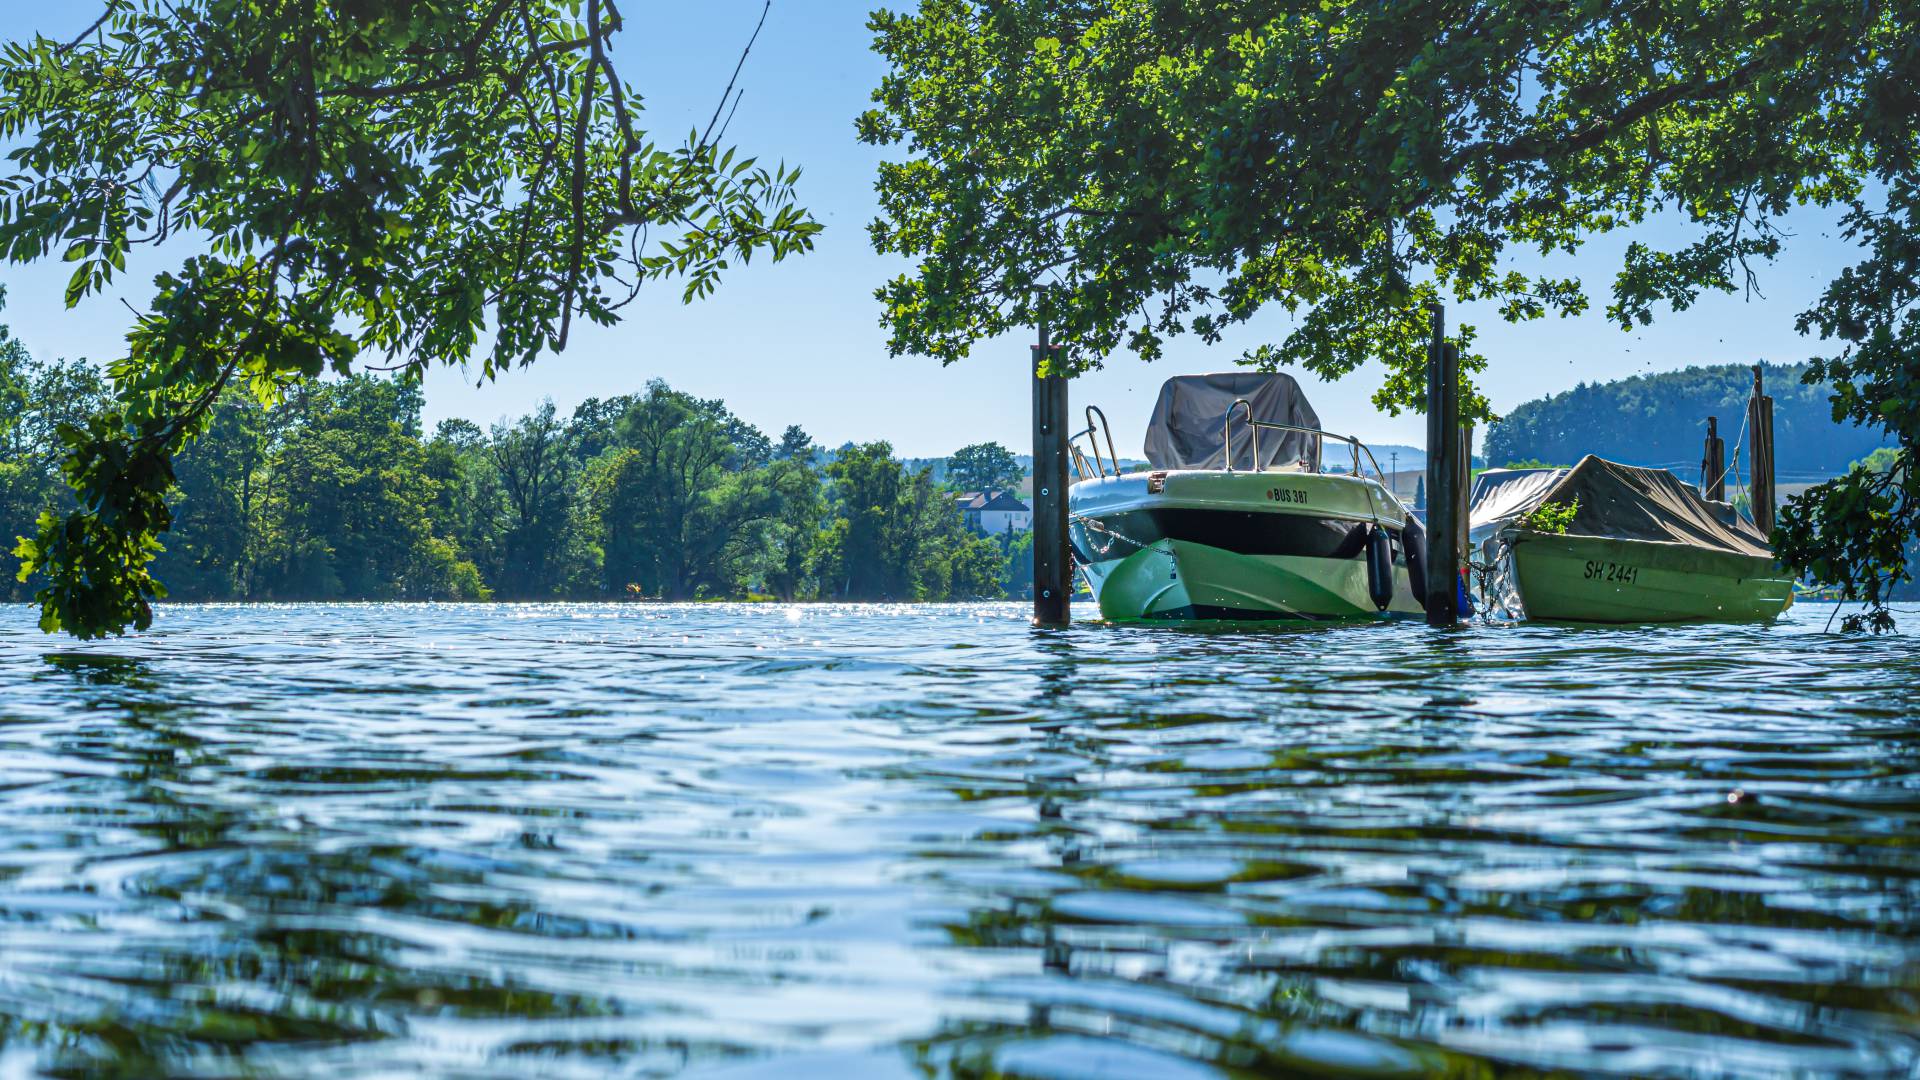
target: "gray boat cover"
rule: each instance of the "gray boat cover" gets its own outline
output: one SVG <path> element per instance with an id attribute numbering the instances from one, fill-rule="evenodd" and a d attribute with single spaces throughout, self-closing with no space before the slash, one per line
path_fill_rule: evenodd
<path id="1" fill-rule="evenodd" d="M 1144 452 L 1155 469 L 1219 470 L 1226 467 L 1223 443 L 1223 427 L 1230 410 L 1234 413 L 1232 437 L 1235 469 L 1254 468 L 1252 433 L 1234 402 L 1243 398 L 1249 403 L 1254 420 L 1319 428 L 1319 420 L 1294 377 L 1281 373 L 1233 372 L 1172 377 L 1164 384 L 1147 429 Z M 1262 469 L 1305 461 L 1311 471 L 1319 471 L 1321 438 L 1301 432 L 1262 429 L 1259 440 Z"/>
<path id="2" fill-rule="evenodd" d="M 1476 476 L 1470 498 L 1469 542 L 1477 546 L 1515 518 L 1536 506 L 1540 495 L 1567 474 L 1567 468 L 1487 469 Z"/>
<path id="3" fill-rule="evenodd" d="M 1763 558 L 1773 557 L 1767 539 L 1751 524 L 1727 513 L 1724 504 L 1711 503 L 1668 471 L 1633 467 L 1588 456 L 1570 470 L 1559 470 L 1558 480 L 1541 488 L 1506 516 L 1509 520 L 1546 502 L 1566 504 L 1578 499 L 1580 505 L 1567 532 L 1576 535 L 1674 543 Z M 1476 510 L 1472 519 L 1477 523 L 1481 516 Z"/>

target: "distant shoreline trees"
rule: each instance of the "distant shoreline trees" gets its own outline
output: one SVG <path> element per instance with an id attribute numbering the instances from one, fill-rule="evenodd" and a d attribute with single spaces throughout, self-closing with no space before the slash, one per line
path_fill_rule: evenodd
<path id="1" fill-rule="evenodd" d="M 207 433 L 173 459 L 172 526 L 152 566 L 171 599 L 189 601 L 766 599 L 788 601 L 932 601 L 1000 598 L 1029 577 L 1030 546 L 970 532 L 949 488 L 896 460 L 884 441 L 849 447 L 829 462 L 799 427 L 789 427 L 777 443 L 714 400 L 700 400 L 655 381 L 643 393 L 585 402 L 567 416 L 549 404 L 487 430 L 453 418 L 424 433 L 421 391 L 401 380 L 356 376 L 299 386 L 274 410 L 241 393 L 228 393 L 213 407 Z M 0 328 L 0 536 L 29 535 L 43 509 L 70 507 L 73 496 L 62 480 L 56 423 L 80 420 L 105 400 L 105 387 L 88 363 L 37 363 Z M 17 559 L 7 557 L 0 601 L 26 601 L 37 582 L 16 579 Z"/>
<path id="2" fill-rule="evenodd" d="M 421 394 L 397 381 L 358 376 L 308 387 L 272 413 L 239 396 L 220 402 L 208 434 L 177 458 L 176 522 L 154 564 L 155 574 L 179 600 L 630 600 L 933 601 L 999 598 L 1016 574 L 1004 543 L 969 532 L 948 488 L 898 462 L 884 441 L 848 448 L 827 465 L 801 429 L 789 427 L 778 444 L 715 401 L 698 399 L 655 381 L 643 393 L 585 402 L 568 417 L 549 404 L 484 432 L 469 420 L 446 420 L 430 436 L 420 431 Z"/>
<path id="3" fill-rule="evenodd" d="M 1489 425 L 1484 454 L 1490 463 L 1532 460 L 1571 463 L 1588 453 L 1631 464 L 1679 469 L 1682 473 L 1701 458 L 1705 418 L 1716 415 L 1730 454 L 1738 442 L 1752 379 L 1748 365 L 1717 365 L 1635 376 L 1605 383 L 1584 383 L 1570 390 L 1522 403 Z M 1767 391 L 1775 399 L 1776 470 L 1784 476 L 1824 479 L 1845 473 L 1851 463 L 1883 445 L 1889 437 L 1883 430 L 1833 420 L 1830 386 L 1804 382 L 1809 365 L 1763 365 Z"/>

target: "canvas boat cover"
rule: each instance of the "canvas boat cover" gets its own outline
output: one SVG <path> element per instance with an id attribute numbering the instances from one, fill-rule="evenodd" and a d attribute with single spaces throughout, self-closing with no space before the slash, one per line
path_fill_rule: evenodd
<path id="1" fill-rule="evenodd" d="M 1296 380 L 1287 374 L 1248 371 L 1172 377 L 1163 386 L 1148 427 L 1144 448 L 1147 459 L 1155 469 L 1219 470 L 1226 467 L 1222 429 L 1231 409 L 1234 414 L 1232 437 L 1235 469 L 1254 469 L 1252 433 L 1234 402 L 1243 399 L 1250 403 L 1253 420 L 1319 428 L 1319 420 Z M 1305 461 L 1311 471 L 1319 471 L 1321 438 L 1301 432 L 1262 429 L 1259 440 L 1261 469 Z"/>
<path id="2" fill-rule="evenodd" d="M 1509 522 L 1538 504 L 1541 495 L 1569 472 L 1566 468 L 1529 468 L 1525 469 L 1491 469 L 1481 472 L 1475 479 L 1470 498 L 1469 542 L 1477 546 L 1496 533 Z"/>
<path id="3" fill-rule="evenodd" d="M 1579 506 L 1567 533 L 1574 535 L 1673 543 L 1767 559 L 1773 557 L 1766 538 L 1752 525 L 1729 512 L 1725 504 L 1712 503 L 1668 471 L 1627 466 L 1588 455 L 1571 469 L 1553 471 L 1558 479 L 1542 487 L 1505 517 L 1509 520 L 1546 502 L 1566 504 L 1578 499 Z M 1477 525 L 1481 516 L 1477 509 L 1472 518 Z"/>

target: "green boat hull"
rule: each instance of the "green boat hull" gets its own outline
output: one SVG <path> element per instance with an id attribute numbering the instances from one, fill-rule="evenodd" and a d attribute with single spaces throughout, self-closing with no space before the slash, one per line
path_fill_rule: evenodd
<path id="1" fill-rule="evenodd" d="M 1070 542 L 1105 620 L 1116 622 L 1177 621 L 1367 620 L 1422 613 L 1409 584 L 1403 530 L 1409 514 L 1378 482 L 1346 476 L 1285 471 L 1235 472 L 1197 470 L 1120 476 L 1084 481 L 1070 489 Z M 1368 549 L 1386 543 L 1392 594 L 1384 612 L 1373 596 Z"/>
<path id="2" fill-rule="evenodd" d="M 1418 614 L 1404 567 L 1395 567 L 1395 602 L 1382 614 L 1370 599 L 1365 563 L 1357 559 L 1340 560 L 1242 554 L 1203 544 L 1162 539 L 1120 560 L 1083 566 L 1103 618 L 1117 622 L 1208 620 L 1237 621 L 1292 620 L 1372 620 L 1388 615 Z"/>
<path id="3" fill-rule="evenodd" d="M 1771 560 L 1674 543 L 1546 534 L 1514 529 L 1502 535 L 1510 562 L 1507 568 L 1525 618 L 1534 621 L 1629 624 L 1766 620 L 1779 616 L 1792 601 L 1794 579 Z"/>

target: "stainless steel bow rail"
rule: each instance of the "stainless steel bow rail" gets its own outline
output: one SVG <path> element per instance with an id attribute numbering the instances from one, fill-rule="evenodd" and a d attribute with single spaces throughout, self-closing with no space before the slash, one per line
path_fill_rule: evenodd
<path id="1" fill-rule="evenodd" d="M 1089 404 L 1086 408 L 1087 428 L 1069 437 L 1068 446 L 1072 455 L 1077 479 L 1101 479 L 1107 476 L 1105 461 L 1111 460 L 1114 477 L 1120 475 L 1118 459 L 1114 449 L 1109 425 L 1103 411 Z M 1081 438 L 1086 438 L 1094 458 L 1090 463 L 1077 444 Z M 1102 459 L 1099 444 L 1099 434 L 1104 434 L 1107 445 L 1106 459 Z"/>
<path id="2" fill-rule="evenodd" d="M 1253 419 L 1250 403 L 1245 399 L 1237 399 L 1229 406 L 1223 426 L 1223 443 L 1226 471 L 1235 472 L 1231 431 L 1235 408 L 1244 410 L 1245 422 L 1251 431 L 1254 472 L 1265 472 L 1259 448 L 1259 433 L 1262 428 L 1307 433 L 1323 440 L 1330 439 L 1348 444 L 1352 454 L 1354 477 L 1364 476 L 1360 468 L 1360 455 L 1364 452 L 1377 477 L 1385 477 L 1369 448 L 1357 438 L 1340 435 L 1315 428 Z"/>
<path id="3" fill-rule="evenodd" d="M 1261 429 L 1295 431 L 1348 444 L 1352 455 L 1354 476 L 1363 476 L 1360 466 L 1360 457 L 1363 452 L 1377 477 L 1386 477 L 1370 449 L 1356 438 L 1299 425 L 1253 420 L 1250 402 L 1237 398 L 1229 407 L 1223 426 L 1223 445 L 1227 472 L 1234 472 L 1232 430 L 1236 408 L 1243 411 L 1244 421 L 1251 430 L 1254 472 L 1265 472 L 1265 467 L 1259 452 L 1259 434 Z M 1108 420 L 1098 407 L 1089 405 L 1084 408 L 1088 426 L 1068 438 L 1068 445 L 1078 480 L 1098 479 L 1121 474 Z M 1107 451 L 1102 455 L 1100 443 L 1104 436 Z M 1084 439 L 1087 443 L 1087 451 L 1083 451 L 1078 443 Z"/>

